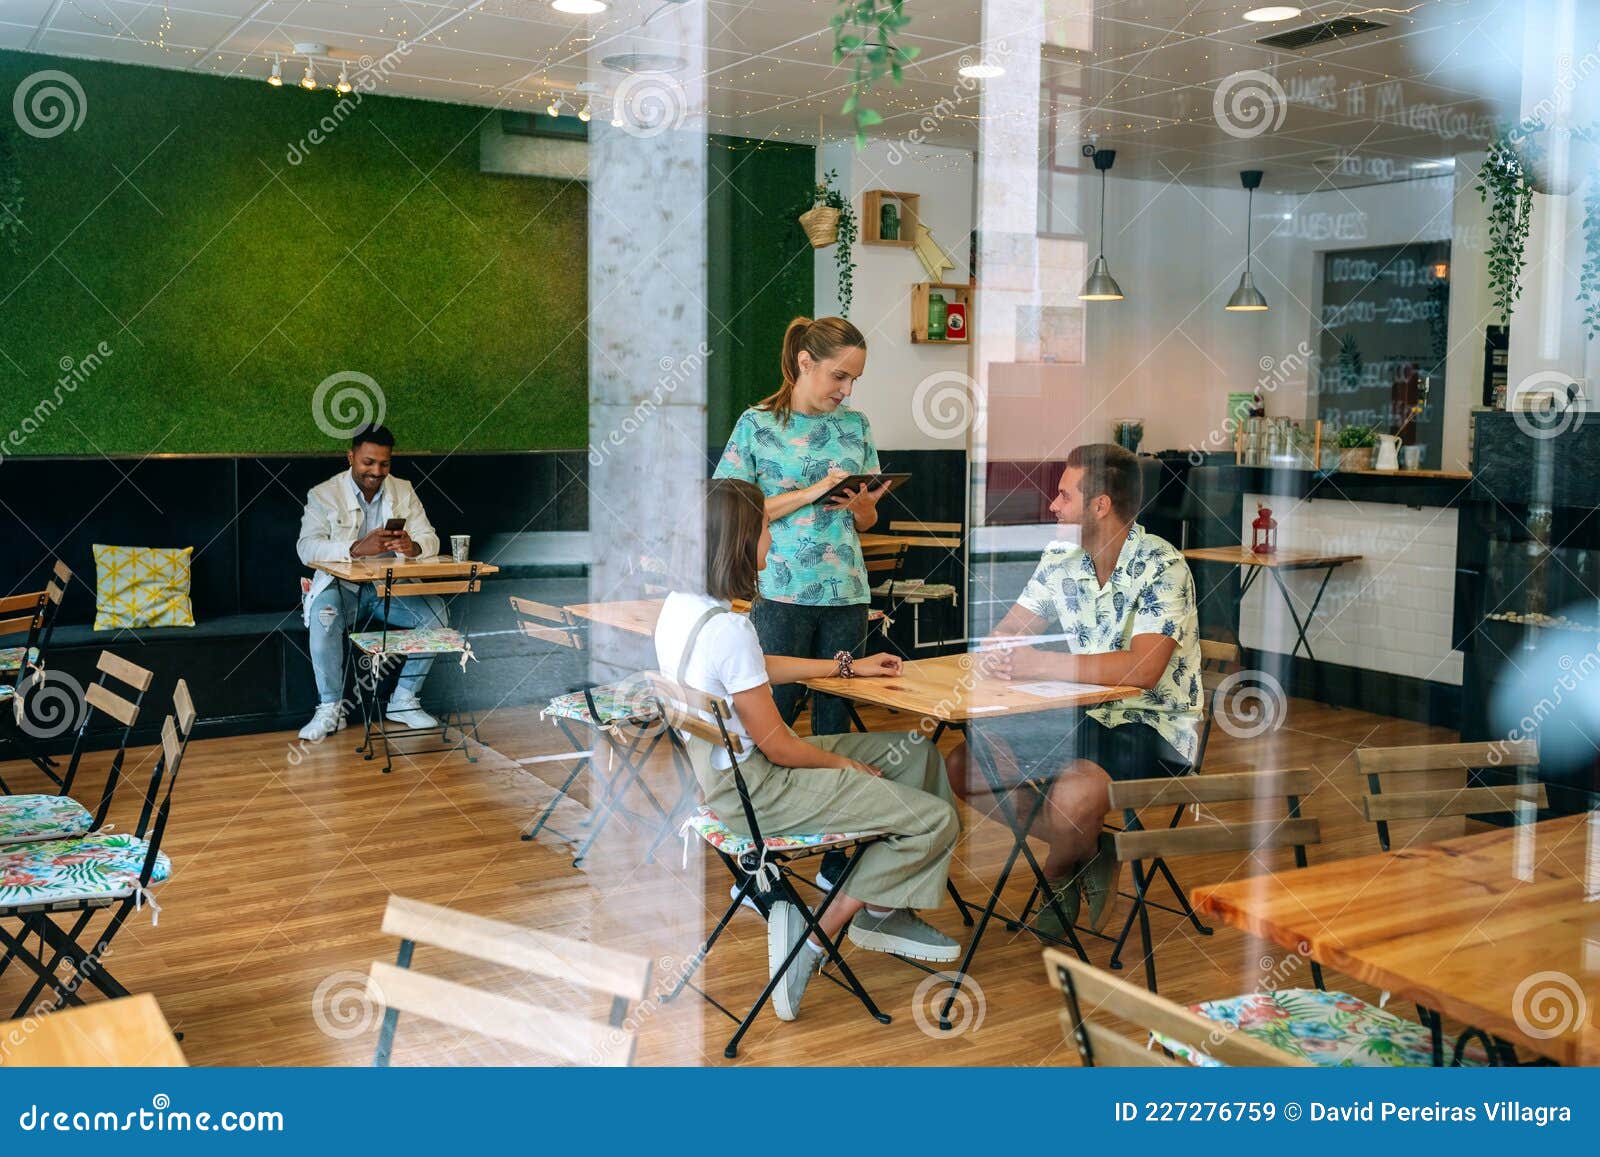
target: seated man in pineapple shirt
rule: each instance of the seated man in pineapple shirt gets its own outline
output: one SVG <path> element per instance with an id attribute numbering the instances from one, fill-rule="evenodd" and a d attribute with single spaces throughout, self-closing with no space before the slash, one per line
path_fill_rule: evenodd
<path id="1" fill-rule="evenodd" d="M 1032 833 L 1050 842 L 1044 869 L 1061 911 L 1074 923 L 1085 904 L 1088 926 L 1099 932 L 1110 918 L 1121 872 L 1108 836 L 1102 833 L 1110 781 L 1187 772 L 1196 756 L 1203 695 L 1195 591 L 1191 573 L 1181 552 L 1134 521 L 1141 504 L 1140 462 L 1133 453 L 1112 444 L 1088 444 L 1072 450 L 1050 508 L 1065 532 L 1081 529 L 1080 546 L 1059 540 L 1048 547 L 1026 587 L 995 633 L 1017 639 L 1053 633 L 1065 651 L 1020 642 L 980 654 L 980 671 L 1002 679 L 1053 680 L 1141 687 L 1140 695 L 1080 711 L 1030 713 L 968 724 L 993 750 L 998 773 L 1008 786 L 1026 779 L 1051 781 L 1047 803 Z M 954 789 L 964 797 L 982 796 L 991 790 L 962 745 L 948 761 Z M 1059 938 L 1065 931 L 1049 903 L 1041 903 L 1037 927 Z"/>

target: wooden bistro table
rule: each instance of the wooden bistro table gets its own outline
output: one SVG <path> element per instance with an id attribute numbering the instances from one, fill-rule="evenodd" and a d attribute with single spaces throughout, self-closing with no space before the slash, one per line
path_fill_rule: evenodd
<path id="1" fill-rule="evenodd" d="M 141 994 L 111 1000 L 94 1002 L 44 1015 L 0 1023 L 0 1067 L 185 1067 L 188 1063 L 153 995 Z"/>
<path id="2" fill-rule="evenodd" d="M 396 557 L 364 558 L 341 561 L 312 563 L 312 568 L 352 584 L 380 584 L 386 619 L 392 583 L 420 580 L 473 582 L 498 572 L 498 566 L 467 560 L 456 562 L 449 554 L 414 558 Z M 373 688 L 373 701 L 369 712 L 365 692 L 359 692 L 366 713 L 363 743 L 356 749 L 370 759 L 375 756 L 374 737 L 382 738 L 385 754 L 385 774 L 392 770 L 391 733 L 384 725 Z M 407 729 L 396 736 L 428 734 L 438 729 L 441 743 L 446 742 L 451 724 L 445 723 L 434 729 Z M 431 750 L 446 751 L 458 748 L 467 753 L 468 761 L 475 761 L 467 747 L 467 729 L 461 727 L 461 743 Z M 470 726 L 472 739 L 478 741 L 475 716 Z M 461 703 L 458 699 L 457 709 L 458 723 L 461 715 Z M 449 627 L 449 622 L 441 622 L 440 627 Z M 406 754 L 424 754 L 422 750 Z M 372 726 L 376 716 L 379 726 Z M 345 588 L 340 587 L 342 599 Z"/>
<path id="3" fill-rule="evenodd" d="M 1240 606 L 1259 575 L 1264 571 L 1270 574 L 1281 594 L 1296 628 L 1297 637 L 1289 658 L 1293 659 L 1303 645 L 1311 664 L 1317 697 L 1321 698 L 1321 673 L 1308 639 L 1308 632 L 1329 581 L 1338 566 L 1359 561 L 1364 557 L 1356 554 L 1332 555 L 1308 551 L 1278 550 L 1264 554 L 1255 552 L 1247 545 L 1186 549 L 1182 553 L 1187 560 L 1235 565 L 1243 569 L 1243 576 L 1235 606 Z M 1323 570 L 1321 582 L 1303 620 L 1297 611 L 1280 571 Z"/>
<path id="4" fill-rule="evenodd" d="M 811 690 L 836 695 L 856 703 L 890 707 L 938 725 L 935 736 L 947 726 L 1000 717 L 1091 706 L 1141 694 L 1134 686 L 1105 686 L 1046 680 L 1001 680 L 982 677 L 975 671 L 973 654 L 955 654 L 905 662 L 900 676 L 888 678 L 822 678 L 803 681 Z M 941 1029 L 950 1030 L 949 1014 L 1020 855 L 1032 871 L 1039 895 L 1054 908 L 1067 936 L 1067 942 L 1085 961 L 1088 957 L 1071 924 L 1058 907 L 1039 862 L 1027 842 L 1028 833 L 1045 804 L 1052 779 L 1042 775 L 1009 784 L 1000 776 L 993 752 L 978 728 L 967 728 L 968 751 L 990 786 L 1002 818 L 1012 830 L 1013 846 L 979 916 L 970 941 L 938 1016 Z M 967 925 L 974 923 L 969 908 L 952 886 L 951 893 Z"/>
<path id="5" fill-rule="evenodd" d="M 1425 846 L 1195 889 L 1195 908 L 1388 992 L 1560 1064 L 1600 1064 L 1600 812 L 1464 836 Z"/>

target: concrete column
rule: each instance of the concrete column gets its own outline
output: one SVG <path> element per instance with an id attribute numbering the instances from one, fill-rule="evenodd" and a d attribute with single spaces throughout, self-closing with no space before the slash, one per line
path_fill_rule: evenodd
<path id="1" fill-rule="evenodd" d="M 619 117 L 597 114 L 590 125 L 588 314 L 590 433 L 588 492 L 593 560 L 588 587 L 591 602 L 644 597 L 647 582 L 698 590 L 703 582 L 702 480 L 706 477 L 706 261 L 705 0 L 660 9 L 659 0 L 627 0 L 611 7 L 615 26 L 633 30 L 596 47 L 589 77 L 610 92 Z M 597 627 L 592 633 L 592 676 L 599 681 L 655 667 L 653 646 L 647 638 Z M 623 74 L 600 64 L 600 57 L 619 52 L 659 54 L 683 62 L 672 70 Z"/>

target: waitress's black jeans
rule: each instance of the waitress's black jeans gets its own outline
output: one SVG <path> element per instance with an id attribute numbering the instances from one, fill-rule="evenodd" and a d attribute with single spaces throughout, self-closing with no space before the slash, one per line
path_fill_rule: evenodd
<path id="1" fill-rule="evenodd" d="M 765 654 L 794 657 L 831 659 L 843 649 L 858 657 L 866 653 L 869 605 L 811 606 L 760 599 L 755 602 L 750 615 Z M 848 733 L 852 728 L 845 700 L 835 696 L 818 694 L 812 697 L 812 733 L 818 735 Z M 793 725 L 803 688 L 799 683 L 772 687 L 775 700 L 784 722 Z"/>

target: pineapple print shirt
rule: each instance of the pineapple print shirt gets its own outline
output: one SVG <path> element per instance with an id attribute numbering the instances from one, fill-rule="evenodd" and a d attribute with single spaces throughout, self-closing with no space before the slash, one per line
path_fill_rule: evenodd
<path id="1" fill-rule="evenodd" d="M 867 419 L 859 412 L 842 408 L 825 415 L 790 414 L 786 423 L 771 413 L 751 407 L 740 416 L 713 476 L 746 480 L 757 485 L 767 498 L 820 481 L 835 466 L 853 474 L 879 471 L 879 461 Z M 760 594 L 768 600 L 814 606 L 845 606 L 870 602 L 869 586 L 854 521 L 849 512 L 828 510 L 816 502 L 771 523 L 772 548 L 760 577 Z"/>
<path id="2" fill-rule="evenodd" d="M 1041 618 L 1058 620 L 1070 653 L 1103 653 L 1127 649 L 1134 634 L 1160 634 L 1176 639 L 1176 647 L 1158 684 L 1137 696 L 1088 710 L 1089 716 L 1110 727 L 1137 721 L 1153 727 L 1178 752 L 1192 761 L 1196 755 L 1203 697 L 1196 598 L 1192 576 L 1182 554 L 1168 542 L 1133 523 L 1108 581 L 1101 587 L 1091 556 L 1080 545 L 1053 542 L 1046 550 L 1017 603 Z"/>

